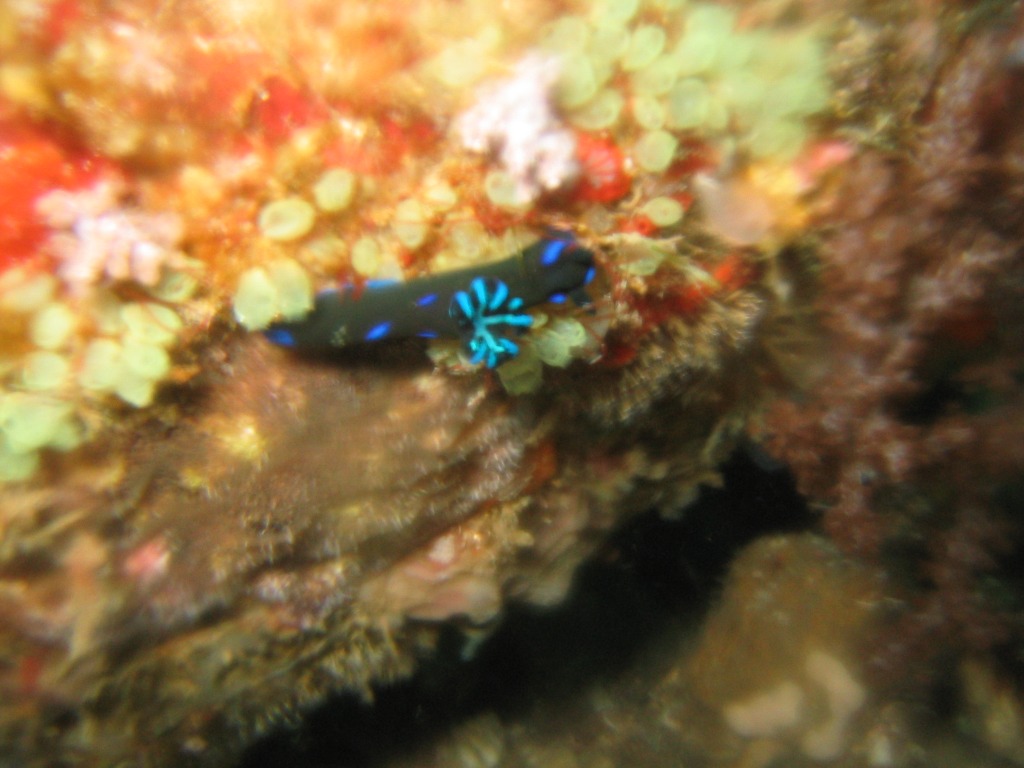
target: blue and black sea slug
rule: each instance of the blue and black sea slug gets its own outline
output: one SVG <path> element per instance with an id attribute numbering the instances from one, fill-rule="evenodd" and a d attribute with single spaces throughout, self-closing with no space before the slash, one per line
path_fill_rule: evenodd
<path id="1" fill-rule="evenodd" d="M 594 254 L 578 244 L 568 233 L 556 233 L 499 262 L 405 281 L 371 281 L 360 290 L 350 286 L 324 291 L 317 296 L 311 313 L 300 321 L 276 323 L 264 333 L 275 344 L 302 349 L 326 349 L 407 337 L 461 339 L 470 361 L 493 368 L 518 354 L 520 346 L 513 340 L 534 322 L 524 309 L 547 301 L 560 303 L 571 297 L 579 305 L 590 303 L 584 288 L 595 276 Z"/>

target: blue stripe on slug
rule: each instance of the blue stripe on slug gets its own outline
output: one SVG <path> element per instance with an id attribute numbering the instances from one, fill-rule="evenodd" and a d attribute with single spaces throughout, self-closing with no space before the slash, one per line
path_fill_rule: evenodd
<path id="1" fill-rule="evenodd" d="M 483 308 L 487 303 L 487 296 L 485 284 L 483 278 L 477 277 L 471 281 L 471 287 L 481 308 Z"/>
<path id="2" fill-rule="evenodd" d="M 465 316 L 469 317 L 473 315 L 474 311 L 468 295 L 465 291 L 457 291 L 454 297 L 454 301 L 457 302 L 461 310 Z"/>
<path id="3" fill-rule="evenodd" d="M 507 285 L 503 282 L 499 281 L 494 294 L 491 298 L 490 304 L 488 306 L 489 310 L 496 311 L 505 301 L 508 298 L 509 292 Z"/>
<path id="4" fill-rule="evenodd" d="M 531 315 L 505 315 L 497 319 L 501 322 L 512 326 L 525 328 L 532 327 L 533 319 Z"/>

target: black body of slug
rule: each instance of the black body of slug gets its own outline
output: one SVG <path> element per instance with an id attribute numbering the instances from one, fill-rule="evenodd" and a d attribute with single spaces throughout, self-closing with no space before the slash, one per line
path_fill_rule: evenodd
<path id="1" fill-rule="evenodd" d="M 270 340 L 280 345 L 303 349 L 324 349 L 389 339 L 412 337 L 432 338 L 439 337 L 462 338 L 467 342 L 474 322 L 477 336 L 501 333 L 500 328 L 506 321 L 519 332 L 530 323 L 529 316 L 507 314 L 546 301 L 564 301 L 567 295 L 582 305 L 590 302 L 583 288 L 594 278 L 595 270 L 593 253 L 582 247 L 569 235 L 561 234 L 534 243 L 522 251 L 498 262 L 401 282 L 370 281 L 361 291 L 351 286 L 323 292 L 316 297 L 312 311 L 301 321 L 275 323 L 264 332 Z M 483 281 L 490 287 L 503 285 L 508 289 L 480 294 Z M 511 351 L 498 356 L 495 365 L 516 353 Z M 466 301 L 470 295 L 480 298 L 474 304 Z"/>

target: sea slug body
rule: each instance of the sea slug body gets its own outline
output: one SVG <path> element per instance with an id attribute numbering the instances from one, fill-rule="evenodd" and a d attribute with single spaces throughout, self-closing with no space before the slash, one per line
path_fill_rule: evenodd
<path id="1" fill-rule="evenodd" d="M 511 337 L 532 326 L 532 319 L 524 309 L 545 302 L 561 303 L 570 297 L 579 304 L 590 303 L 584 288 L 595 276 L 594 254 L 581 246 L 567 233 L 556 233 L 499 262 L 405 281 L 369 281 L 361 290 L 351 286 L 323 291 L 316 297 L 312 311 L 299 321 L 274 323 L 264 333 L 275 344 L 298 349 L 321 350 L 401 338 L 460 338 L 471 363 L 495 367 L 518 354 L 520 348 Z"/>

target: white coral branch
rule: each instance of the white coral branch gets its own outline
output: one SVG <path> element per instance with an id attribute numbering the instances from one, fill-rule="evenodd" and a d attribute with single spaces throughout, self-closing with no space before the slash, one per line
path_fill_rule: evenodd
<path id="1" fill-rule="evenodd" d="M 164 268 L 181 265 L 186 259 L 178 248 L 182 237 L 182 222 L 176 214 L 164 212 L 154 213 L 120 206 L 121 185 L 108 181 L 103 181 L 87 189 L 79 191 L 55 190 L 37 200 L 36 210 L 43 221 L 54 230 L 47 243 L 48 251 L 61 262 L 58 272 L 68 285 L 77 290 L 104 280 L 131 280 L 146 286 L 153 286 L 159 281 Z"/>
<path id="2" fill-rule="evenodd" d="M 455 129 L 464 147 L 476 152 L 495 152 L 504 170 L 516 181 L 518 196 L 525 202 L 535 199 L 541 191 L 557 189 L 578 175 L 579 169 L 575 158 L 576 144 L 575 136 L 559 119 L 552 109 L 551 94 L 559 75 L 559 59 L 532 53 L 517 64 L 512 76 L 482 90 L 476 103 L 456 120 Z"/>

